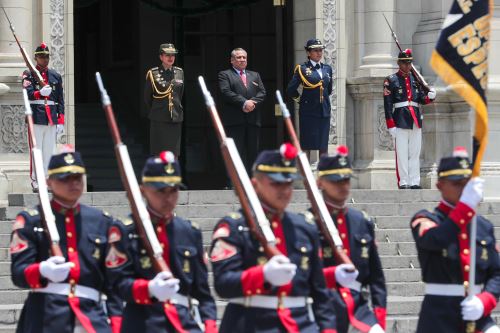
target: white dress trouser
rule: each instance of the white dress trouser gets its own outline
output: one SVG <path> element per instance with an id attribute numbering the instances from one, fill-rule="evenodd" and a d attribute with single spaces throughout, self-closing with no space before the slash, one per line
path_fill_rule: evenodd
<path id="1" fill-rule="evenodd" d="M 397 171 L 399 186 L 406 185 L 412 186 L 413 185 L 420 185 L 420 163 L 419 163 L 422 139 L 421 129 L 414 126 L 413 129 L 406 129 L 396 128 L 396 135 L 395 139 L 396 143 L 396 155 Z"/>
<path id="2" fill-rule="evenodd" d="M 37 146 L 42 152 L 43 160 L 43 164 L 46 177 L 47 175 L 48 167 L 51 156 L 54 154 L 56 146 L 57 129 L 56 125 L 40 125 L 34 124 L 34 134 Z M 31 172 L 31 179 L 34 180 L 36 179 L 34 168 L 32 165 Z"/>

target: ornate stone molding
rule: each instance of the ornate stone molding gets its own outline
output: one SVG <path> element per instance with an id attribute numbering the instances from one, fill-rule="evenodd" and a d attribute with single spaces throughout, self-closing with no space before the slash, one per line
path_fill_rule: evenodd
<path id="1" fill-rule="evenodd" d="M 337 37 L 336 26 L 336 0 L 323 0 L 323 29 L 324 33 L 323 42 L 325 46 L 324 55 L 324 62 L 332 66 L 332 71 L 333 75 L 332 79 L 333 89 L 330 98 L 332 108 L 331 113 L 329 141 L 330 144 L 337 144 L 338 140 L 337 121 L 338 117 L 337 112 L 337 50 L 336 41 Z"/>
<path id="2" fill-rule="evenodd" d="M 51 66 L 64 77 L 65 69 L 65 60 L 64 20 L 64 0 L 50 0 L 50 7 L 51 11 L 50 18 L 50 24 Z"/>
<path id="3" fill-rule="evenodd" d="M 28 151 L 26 128 L 24 113 L 24 106 L 20 105 L 0 105 L 0 125 L 1 129 L 0 131 L 1 135 L 0 144 L 0 153 L 24 153 Z"/>
<path id="4" fill-rule="evenodd" d="M 383 151 L 394 151 L 394 141 L 391 136 L 387 129 L 385 117 L 384 106 L 382 105 L 378 105 L 377 110 L 377 148 Z"/>

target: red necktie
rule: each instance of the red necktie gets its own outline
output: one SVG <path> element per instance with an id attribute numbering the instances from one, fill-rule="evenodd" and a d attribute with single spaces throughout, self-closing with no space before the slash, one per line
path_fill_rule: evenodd
<path id="1" fill-rule="evenodd" d="M 245 72 L 242 69 L 240 72 L 240 76 L 242 80 L 244 85 L 245 85 L 246 88 L 247 86 L 247 81 Z"/>

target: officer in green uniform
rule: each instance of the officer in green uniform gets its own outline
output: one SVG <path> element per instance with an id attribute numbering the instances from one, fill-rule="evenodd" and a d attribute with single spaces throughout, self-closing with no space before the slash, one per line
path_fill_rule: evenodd
<path id="1" fill-rule="evenodd" d="M 180 153 L 180 146 L 183 116 L 183 108 L 181 103 L 184 87 L 184 75 L 183 70 L 179 67 L 173 66 L 178 51 L 172 43 L 160 44 L 159 53 L 161 64 L 157 67 L 152 68 L 147 72 L 144 93 L 145 102 L 148 107 L 149 111 L 148 117 L 150 121 L 150 153 L 156 155 L 165 150 L 172 151 L 178 157 Z"/>

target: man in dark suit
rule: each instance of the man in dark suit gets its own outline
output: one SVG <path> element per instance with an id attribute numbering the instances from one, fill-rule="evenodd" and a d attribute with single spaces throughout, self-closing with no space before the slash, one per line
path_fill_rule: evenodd
<path id="1" fill-rule="evenodd" d="M 261 79 L 259 73 L 252 71 L 246 70 L 247 64 L 247 52 L 241 48 L 236 48 L 231 53 L 231 68 L 218 73 L 218 79 L 222 100 L 222 106 L 221 117 L 228 136 L 234 139 L 241 157 L 248 173 L 251 174 L 251 169 L 253 161 L 255 161 L 259 148 L 260 131 L 261 123 L 261 105 L 266 95 L 265 89 Z"/>

